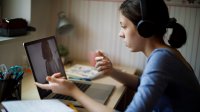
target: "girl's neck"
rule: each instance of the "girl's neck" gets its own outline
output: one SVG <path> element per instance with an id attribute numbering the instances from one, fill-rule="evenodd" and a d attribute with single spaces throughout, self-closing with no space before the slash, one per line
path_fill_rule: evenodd
<path id="1" fill-rule="evenodd" d="M 161 48 L 170 48 L 171 50 L 171 47 L 164 43 L 165 42 L 157 39 L 148 39 L 150 40 L 146 42 L 146 46 L 144 48 L 143 52 L 147 58 L 148 57 L 149 57 L 152 52 L 156 49 Z"/>

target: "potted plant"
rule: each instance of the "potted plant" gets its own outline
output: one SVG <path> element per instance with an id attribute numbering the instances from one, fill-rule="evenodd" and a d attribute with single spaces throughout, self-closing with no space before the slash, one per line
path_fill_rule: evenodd
<path id="1" fill-rule="evenodd" d="M 58 50 L 59 54 L 61 57 L 62 62 L 65 63 L 66 59 L 66 58 L 69 54 L 69 50 L 67 49 L 68 48 L 61 44 L 59 45 L 58 46 Z"/>

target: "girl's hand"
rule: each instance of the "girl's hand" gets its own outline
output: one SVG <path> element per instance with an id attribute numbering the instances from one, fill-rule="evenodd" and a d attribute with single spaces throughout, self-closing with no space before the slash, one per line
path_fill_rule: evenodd
<path id="1" fill-rule="evenodd" d="M 62 76 L 60 73 L 56 73 L 51 76 L 47 76 L 46 79 L 49 83 L 47 84 L 36 83 L 38 82 L 34 83 L 39 87 L 43 89 L 50 90 L 52 90 L 53 93 L 56 93 L 66 95 L 72 96 L 75 89 L 78 89 L 71 81 L 67 80 L 63 77 Z"/>
<path id="2" fill-rule="evenodd" d="M 95 59 L 96 61 L 95 68 L 96 66 L 98 73 L 99 71 L 98 75 L 111 75 L 113 71 L 113 67 L 111 62 L 109 58 L 105 56 L 103 52 L 101 51 L 97 51 L 96 54 L 97 57 Z"/>

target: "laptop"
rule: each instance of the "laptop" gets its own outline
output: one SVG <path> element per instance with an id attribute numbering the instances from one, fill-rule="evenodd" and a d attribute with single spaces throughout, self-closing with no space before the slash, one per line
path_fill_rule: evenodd
<path id="1" fill-rule="evenodd" d="M 56 40 L 54 36 L 49 36 L 51 37 L 48 37 L 32 41 L 23 43 L 28 59 L 29 63 L 31 67 L 34 78 L 35 81 L 41 83 L 48 83 L 46 80 L 46 76 L 50 76 L 55 73 L 60 72 L 63 76 L 67 78 L 64 67 L 58 52 L 57 44 Z M 105 104 L 109 97 L 112 93 L 115 87 L 114 85 L 94 83 L 90 81 L 83 81 L 73 80 L 74 83 L 84 92 L 89 96 L 95 100 L 103 104 Z M 50 90 L 45 90 L 38 87 L 37 88 L 37 89 L 39 93 L 40 99 L 59 99 L 65 103 L 69 103 L 68 102 L 72 103 L 77 106 L 81 106 L 76 100 L 67 96 L 52 93 L 52 91 Z"/>

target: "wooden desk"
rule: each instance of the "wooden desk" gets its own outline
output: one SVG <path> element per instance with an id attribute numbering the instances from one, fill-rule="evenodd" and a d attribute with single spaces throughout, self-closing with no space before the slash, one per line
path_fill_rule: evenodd
<path id="1" fill-rule="evenodd" d="M 27 100 L 40 99 L 37 89 L 34 83 L 34 79 L 32 74 L 24 74 L 24 77 L 22 81 L 22 92 L 21 96 L 22 100 Z M 105 77 L 101 79 L 94 80 L 94 82 L 108 84 L 116 85 L 116 87 L 112 94 L 108 100 L 107 104 L 106 104 L 108 107 L 115 108 L 115 107 L 117 104 L 119 100 L 122 96 L 125 90 L 125 89 L 124 85 L 123 85 L 115 80 L 109 77 Z"/>
<path id="2" fill-rule="evenodd" d="M 40 99 L 36 86 L 34 84 L 34 80 L 32 74 L 25 74 L 23 79 L 22 82 L 22 92 L 21 94 L 22 100 L 39 99 Z M 107 103 L 108 106 L 114 108 L 116 103 L 123 93 L 123 92 L 125 89 L 125 87 L 120 83 L 109 77 L 107 77 L 93 81 L 94 82 L 116 85 L 116 87 L 113 92 Z"/>

